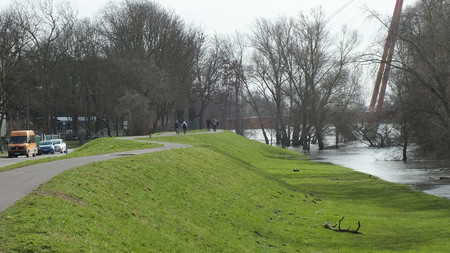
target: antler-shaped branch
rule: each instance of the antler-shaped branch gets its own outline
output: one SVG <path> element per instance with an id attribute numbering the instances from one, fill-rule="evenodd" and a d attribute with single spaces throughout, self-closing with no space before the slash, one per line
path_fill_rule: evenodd
<path id="1" fill-rule="evenodd" d="M 338 232 L 347 232 L 357 234 L 364 234 L 360 232 L 359 231 L 359 230 L 361 226 L 360 221 L 358 221 L 358 228 L 355 230 L 350 230 L 351 226 L 349 228 L 345 229 L 341 229 L 341 223 L 345 217 L 345 216 L 340 219 L 340 220 L 338 224 L 338 229 L 335 229 L 336 225 L 332 226 L 328 224 L 324 225 L 325 228 Z"/>

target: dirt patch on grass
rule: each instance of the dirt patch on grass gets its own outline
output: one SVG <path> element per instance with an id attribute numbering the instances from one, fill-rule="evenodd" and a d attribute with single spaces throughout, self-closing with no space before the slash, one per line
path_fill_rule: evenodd
<path id="1" fill-rule="evenodd" d="M 77 198 L 73 196 L 71 196 L 66 193 L 60 191 L 52 190 L 39 190 L 35 192 L 35 195 L 39 196 L 50 197 L 54 197 L 62 199 L 72 203 L 78 205 L 86 206 L 87 204 L 83 199 Z"/>

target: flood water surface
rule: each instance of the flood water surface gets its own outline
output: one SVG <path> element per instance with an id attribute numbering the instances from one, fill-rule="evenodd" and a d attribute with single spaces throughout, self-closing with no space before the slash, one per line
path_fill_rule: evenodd
<path id="1" fill-rule="evenodd" d="M 414 189 L 433 195 L 443 197 L 450 199 L 450 161 L 440 161 L 411 156 L 408 162 L 401 161 L 401 157 L 402 152 L 401 148 L 372 148 L 360 143 L 354 143 L 338 149 L 318 151 L 316 147 L 311 148 L 312 151 L 308 153 L 312 160 L 327 162 L 346 167 L 364 173 L 378 177 L 386 181 L 410 185 Z M 252 132 L 247 136 L 251 139 L 263 142 L 262 135 L 257 132 Z M 300 153 L 305 153 L 301 148 L 291 147 L 289 148 Z"/>
<path id="2" fill-rule="evenodd" d="M 400 161 L 391 155 L 398 153 L 392 148 L 386 149 L 382 149 L 366 147 L 346 147 L 333 150 L 313 151 L 309 153 L 312 160 L 330 162 L 334 164 L 350 168 L 357 171 L 376 176 L 386 181 L 410 185 L 414 189 L 430 194 L 443 197 L 450 199 L 450 167 L 448 163 L 434 160 L 420 159 L 416 158 L 407 162 Z M 303 152 L 303 150 L 293 149 L 299 152 Z"/>

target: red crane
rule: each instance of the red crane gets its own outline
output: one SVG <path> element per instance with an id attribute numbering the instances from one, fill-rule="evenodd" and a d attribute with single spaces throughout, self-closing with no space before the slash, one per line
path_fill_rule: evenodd
<path id="1" fill-rule="evenodd" d="M 400 20 L 401 13 L 403 4 L 403 0 L 397 0 L 386 41 L 384 50 L 380 64 L 376 80 L 371 101 L 369 108 L 369 112 L 372 114 L 376 113 L 377 115 L 382 112 L 385 94 L 387 84 L 391 65 L 394 48 L 396 40 L 396 35 Z M 376 102 L 378 97 L 378 103 Z M 376 111 L 374 110 L 376 105 Z"/>

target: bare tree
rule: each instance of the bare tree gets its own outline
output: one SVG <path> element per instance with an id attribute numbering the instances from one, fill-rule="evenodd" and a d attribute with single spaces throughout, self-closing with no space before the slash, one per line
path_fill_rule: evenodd
<path id="1" fill-rule="evenodd" d="M 237 134 L 244 135 L 244 130 L 242 126 L 242 118 L 241 109 L 242 107 L 241 100 L 243 89 L 244 82 L 246 81 L 245 68 L 245 55 L 247 46 L 242 35 L 236 33 L 234 37 L 232 38 L 225 39 L 222 49 L 221 56 L 224 65 L 223 84 L 225 86 L 232 90 L 233 94 L 230 94 L 229 98 L 233 98 L 232 104 L 234 109 L 233 115 L 234 127 Z"/>
<path id="2" fill-rule="evenodd" d="M 404 71 L 409 76 L 407 85 L 411 88 L 402 90 L 403 97 L 409 96 L 410 107 L 415 109 L 415 116 L 412 123 L 417 140 L 424 150 L 437 151 L 442 154 L 447 155 L 450 149 L 450 83 L 450 49 L 449 45 L 450 33 L 448 26 L 450 22 L 450 5 L 449 1 L 429 0 L 421 0 L 405 11 L 399 28 L 397 52 L 393 62 L 393 67 Z"/>
<path id="3" fill-rule="evenodd" d="M 20 12 L 20 22 L 26 30 L 26 37 L 29 42 L 27 50 L 27 63 L 30 67 L 29 71 L 30 75 L 27 81 L 28 86 L 26 90 L 30 91 L 40 87 L 39 93 L 42 103 L 41 113 L 45 122 L 44 127 L 44 132 L 49 132 L 53 129 L 56 121 L 57 108 L 58 102 L 54 99 L 58 97 L 57 91 L 62 89 L 57 81 L 57 77 L 58 73 L 56 69 L 60 61 L 68 49 L 66 39 L 72 33 L 75 20 L 75 15 L 72 8 L 66 3 L 60 3 L 56 4 L 51 0 L 19 2 L 15 4 L 17 12 Z"/>
<path id="4" fill-rule="evenodd" d="M 312 11 L 311 16 L 300 15 L 299 21 L 296 24 L 294 31 L 295 40 L 291 45 L 292 55 L 296 68 L 290 67 L 291 71 L 295 71 L 294 74 L 290 74 L 290 79 L 293 83 L 296 94 L 296 100 L 303 115 L 303 129 L 304 148 L 309 148 L 308 139 L 309 128 L 312 127 L 320 149 L 324 149 L 324 137 L 331 122 L 333 109 L 337 104 L 341 104 L 348 97 L 354 95 L 353 88 L 346 88 L 353 85 L 350 78 L 350 68 L 353 61 L 351 53 L 355 46 L 357 41 L 356 33 L 348 32 L 344 27 L 338 38 L 332 41 L 329 33 L 326 27 L 327 26 L 323 12 L 319 9 Z"/>
<path id="5" fill-rule="evenodd" d="M 353 67 L 353 72 L 347 80 L 346 83 L 332 100 L 330 109 L 329 122 L 334 126 L 335 136 L 335 147 L 338 148 L 340 143 L 348 141 L 356 141 L 357 137 L 353 131 L 353 127 L 356 121 L 357 117 L 356 117 L 359 113 L 364 111 L 364 101 L 362 98 L 360 80 L 361 73 L 357 67 Z"/>
<path id="6" fill-rule="evenodd" d="M 67 64 L 63 64 L 61 72 L 65 73 L 66 83 L 68 87 L 65 91 L 67 95 L 66 97 L 67 108 L 65 112 L 72 117 L 73 128 L 76 135 L 78 134 L 79 123 L 78 119 L 80 115 L 88 119 L 87 132 L 87 136 L 92 136 L 94 123 L 91 120 L 95 110 L 96 106 L 93 102 L 94 98 L 97 93 L 96 87 L 98 83 L 102 63 L 100 45 L 100 37 L 96 26 L 89 19 L 79 21 L 75 24 L 74 31 L 69 39 L 71 44 L 66 56 Z M 108 95 L 112 95 L 116 89 L 111 89 Z M 106 107 L 111 104 L 105 104 Z"/>
<path id="7" fill-rule="evenodd" d="M 258 119 L 259 125 L 263 135 L 266 144 L 270 144 L 268 136 L 266 131 L 270 127 L 273 125 L 267 125 L 264 119 L 269 119 L 273 118 L 270 112 L 271 105 L 271 101 L 265 94 L 264 90 L 260 89 L 265 87 L 255 85 L 253 82 L 251 86 L 247 80 L 244 84 L 245 90 L 245 94 L 243 97 L 245 101 L 249 104 L 256 114 Z"/>
<path id="8" fill-rule="evenodd" d="M 394 127 L 400 133 L 396 139 L 395 144 L 401 145 L 403 149 L 402 156 L 403 154 L 403 161 L 407 161 L 408 154 L 407 153 L 409 143 L 412 138 L 414 133 L 413 126 L 414 119 L 415 115 L 415 106 L 410 106 L 414 104 L 413 100 L 412 102 L 413 97 L 409 96 L 411 87 L 408 85 L 410 82 L 409 77 L 407 73 L 402 71 L 394 71 L 392 76 L 393 82 L 391 82 L 391 87 L 392 93 L 389 98 L 394 103 L 391 109 L 392 119 L 392 123 Z"/>
<path id="9" fill-rule="evenodd" d="M 276 133 L 277 143 L 285 147 L 290 146 L 290 137 L 288 134 L 289 125 L 285 124 L 285 114 L 290 112 L 285 110 L 286 106 L 285 102 L 287 97 L 284 91 L 288 84 L 284 64 L 284 57 L 288 48 L 291 37 L 289 24 L 287 20 L 282 18 L 278 21 L 272 22 L 265 19 L 261 19 L 256 22 L 253 29 L 252 44 L 255 49 L 252 59 L 255 69 L 255 74 L 257 78 L 256 82 L 263 86 L 261 90 L 270 94 L 271 100 L 275 103 Z"/>
<path id="10" fill-rule="evenodd" d="M 29 100 L 27 99 L 27 95 L 22 93 L 19 87 L 23 87 L 23 84 L 26 78 L 25 71 L 26 51 L 28 44 L 28 40 L 26 34 L 26 28 L 21 21 L 20 14 L 14 10 L 12 6 L 0 12 L 0 129 L 5 126 L 2 125 L 7 114 L 14 106 L 19 104 L 26 105 L 27 109 L 29 109 Z"/>
<path id="11" fill-rule="evenodd" d="M 309 149 L 313 134 L 319 145 L 319 149 L 324 149 L 324 137 L 328 132 L 329 126 L 338 124 L 332 121 L 335 107 L 339 105 L 347 105 L 354 100 L 348 98 L 354 96 L 358 83 L 351 78 L 352 51 L 357 43 L 356 34 L 348 31 L 344 28 L 332 42 L 324 15 L 320 8 L 312 11 L 310 16 L 301 14 L 298 19 L 280 18 L 274 21 L 262 19 L 256 22 L 252 39 L 252 43 L 255 49 L 252 59 L 257 77 L 253 83 L 263 85 L 263 91 L 268 93 L 275 105 L 277 138 L 284 147 L 290 145 L 290 130 L 293 122 L 293 142 L 298 145 L 300 128 L 302 135 L 299 141 L 303 143 L 303 149 Z"/>
<path id="12" fill-rule="evenodd" d="M 190 99 L 195 78 L 195 63 L 198 58 L 199 50 L 203 38 L 200 32 L 195 29 L 186 27 L 180 18 L 173 13 L 166 10 L 157 4 L 149 1 L 130 1 L 124 1 L 121 5 L 110 5 L 103 13 L 102 31 L 104 35 L 104 48 L 107 58 L 120 63 L 128 63 L 132 68 L 119 64 L 115 65 L 116 69 L 123 74 L 115 82 L 121 80 L 119 87 L 123 95 L 128 94 L 135 94 L 134 90 L 147 98 L 148 107 L 141 107 L 141 111 L 145 108 L 153 111 L 152 118 L 146 119 L 147 123 L 141 122 L 148 125 L 152 122 L 152 132 L 159 126 L 167 127 L 168 122 L 174 117 L 177 112 L 188 116 L 185 109 L 190 107 Z"/>
<path id="13" fill-rule="evenodd" d="M 199 113 L 195 116 L 199 116 L 200 128 L 203 125 L 204 113 L 210 103 L 214 101 L 214 97 L 217 97 L 217 93 L 220 89 L 219 86 L 223 76 L 223 69 L 224 71 L 223 62 L 221 56 L 221 48 L 222 40 L 215 36 L 209 43 L 205 44 L 198 56 L 198 60 L 196 60 L 196 79 L 194 85 L 194 91 L 197 95 L 200 105 Z"/>

